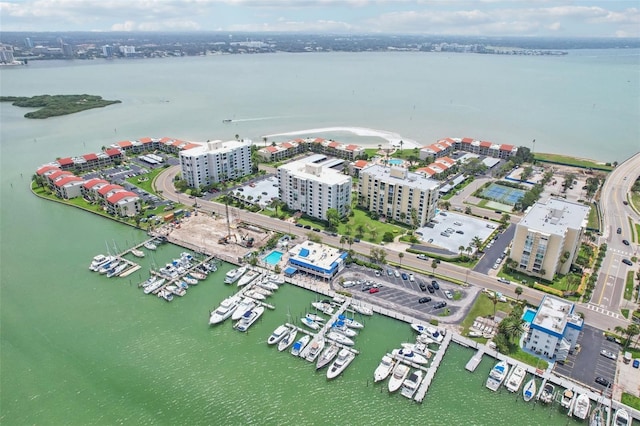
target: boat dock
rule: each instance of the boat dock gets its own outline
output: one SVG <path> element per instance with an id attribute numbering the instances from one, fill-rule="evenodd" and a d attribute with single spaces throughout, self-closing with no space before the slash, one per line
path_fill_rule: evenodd
<path id="1" fill-rule="evenodd" d="M 466 371 L 474 372 L 477 367 L 481 361 L 484 353 L 484 349 L 483 348 L 479 348 L 476 353 L 468 362 L 465 367 Z"/>
<path id="2" fill-rule="evenodd" d="M 434 358 L 431 363 L 430 367 L 426 370 L 426 374 L 423 380 L 417 390 L 415 395 L 413 399 L 418 402 L 422 402 L 434 377 L 447 349 L 448 349 L 449 345 L 452 340 L 452 333 L 448 332 L 441 343 L 439 350 L 435 354 Z"/>

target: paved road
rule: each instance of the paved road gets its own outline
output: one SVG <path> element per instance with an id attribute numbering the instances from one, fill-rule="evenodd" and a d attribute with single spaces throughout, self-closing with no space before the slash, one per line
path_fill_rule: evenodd
<path id="1" fill-rule="evenodd" d="M 638 254 L 638 244 L 633 241 L 632 235 L 633 231 L 630 226 L 628 218 L 630 217 L 636 222 L 640 222 L 640 215 L 629 206 L 622 204 L 639 174 L 640 168 L 640 152 L 616 167 L 608 176 L 602 188 L 600 207 L 602 215 L 602 233 L 601 244 L 606 242 L 608 249 L 598 278 L 598 282 L 592 297 L 591 303 L 595 306 L 614 311 L 626 306 L 623 296 L 626 274 L 629 269 L 637 270 L 637 265 L 630 267 L 622 263 L 623 258 L 629 259 Z M 623 244 L 622 239 L 628 240 L 630 245 Z M 621 234 L 617 233 L 617 228 L 621 228 Z"/>
<path id="2" fill-rule="evenodd" d="M 436 274 L 456 279 L 481 288 L 488 288 L 509 297 L 516 298 L 515 290 L 516 286 L 499 282 L 496 278 L 485 275 L 454 264 L 450 264 L 442 261 L 435 271 Z M 295 226 L 288 222 L 230 207 L 230 213 L 244 221 L 266 228 L 303 237 L 307 235 L 309 231 Z M 603 330 L 612 329 L 618 325 L 625 327 L 630 323 L 618 314 L 613 314 L 604 310 L 582 305 L 576 309 L 584 313 L 586 323 Z M 184 200 L 186 196 L 176 193 L 173 184 L 174 177 L 180 170 L 178 166 L 169 168 L 158 176 L 154 184 L 156 190 L 161 190 L 163 197 L 176 201 Z M 403 260 L 398 257 L 398 251 L 386 247 L 387 261 L 422 270 L 428 272 L 432 272 L 431 261 L 426 261 L 419 259 L 414 254 L 405 253 Z M 224 214 L 225 210 L 224 204 L 198 199 L 198 205 L 201 210 L 218 214 Z M 520 297 L 535 305 L 539 304 L 545 293 L 527 287 L 523 287 L 524 292 Z M 358 253 L 368 255 L 372 249 L 379 246 L 365 241 L 353 244 L 351 248 Z M 322 233 L 323 242 L 338 247 L 340 246 L 340 236 L 334 237 Z"/>

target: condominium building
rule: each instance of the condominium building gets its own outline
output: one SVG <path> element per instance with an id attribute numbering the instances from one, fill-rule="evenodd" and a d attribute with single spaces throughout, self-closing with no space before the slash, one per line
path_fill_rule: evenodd
<path id="1" fill-rule="evenodd" d="M 580 332 L 583 327 L 583 321 L 581 317 L 574 313 L 575 304 L 571 302 L 548 295 L 545 295 L 540 304 L 531 323 L 524 341 L 524 347 L 538 355 L 557 361 L 564 361 L 576 343 Z"/>
<path id="2" fill-rule="evenodd" d="M 258 154 L 267 162 L 284 160 L 298 154 L 310 151 L 324 154 L 353 161 L 364 153 L 364 147 L 352 144 L 345 144 L 330 139 L 318 138 L 309 138 L 303 139 L 300 138 L 283 143 L 267 146 L 258 150 Z"/>
<path id="3" fill-rule="evenodd" d="M 433 162 L 438 158 L 450 155 L 455 150 L 459 150 L 481 155 L 502 159 L 506 159 L 517 154 L 518 148 L 513 145 L 505 144 L 498 144 L 488 141 L 482 141 L 471 138 L 445 138 L 425 147 L 421 148 L 419 155 L 421 160 Z"/>
<path id="4" fill-rule="evenodd" d="M 363 169 L 360 173 L 360 180 L 358 186 L 358 205 L 387 218 L 419 227 L 424 225 L 434 217 L 437 203 L 439 182 L 416 173 L 410 172 L 402 167 L 384 167 L 377 164 Z"/>
<path id="5" fill-rule="evenodd" d="M 341 216 L 346 215 L 351 205 L 351 190 L 352 180 L 350 176 L 345 175 L 339 171 L 328 167 L 327 156 L 317 154 L 278 167 L 279 191 L 280 199 L 292 210 L 300 211 L 308 215 L 319 219 L 326 220 L 326 211 L 331 208 L 336 209 Z"/>
<path id="6" fill-rule="evenodd" d="M 180 160 L 182 172 L 182 176 L 190 187 L 197 188 L 221 181 L 236 179 L 251 173 L 252 167 L 250 143 L 234 140 L 225 142 L 219 141 L 208 142 L 197 147 L 180 151 Z"/>
<path id="7" fill-rule="evenodd" d="M 296 246 L 289 251 L 289 265 L 285 270 L 285 274 L 289 276 L 299 272 L 314 276 L 321 279 L 330 280 L 345 267 L 345 260 L 348 254 L 333 247 L 308 241 L 304 242 Z"/>
<path id="8" fill-rule="evenodd" d="M 522 219 L 517 225 L 511 251 L 511 258 L 518 263 L 518 270 L 524 273 L 535 275 L 547 280 L 552 280 L 556 273 L 564 274 L 568 273 L 571 265 L 577 257 L 583 230 L 586 226 L 590 207 L 561 199 L 552 198 L 545 203 L 537 203 L 530 207 Z"/>

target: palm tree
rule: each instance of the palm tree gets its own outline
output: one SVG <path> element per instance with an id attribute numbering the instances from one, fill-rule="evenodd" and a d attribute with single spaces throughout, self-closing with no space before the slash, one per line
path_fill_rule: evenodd
<path id="1" fill-rule="evenodd" d="M 522 327 L 524 322 L 521 318 L 511 315 L 501 321 L 498 327 L 499 331 L 501 331 L 509 341 L 513 341 L 519 338 L 522 333 L 523 329 Z M 494 318 L 495 316 L 495 305 L 496 301 L 494 304 Z M 497 300 L 494 296 L 494 300 L 498 301 Z"/>
<path id="2" fill-rule="evenodd" d="M 465 249 L 465 246 L 464 245 L 460 245 L 458 248 L 459 252 L 459 255 L 461 255 Z"/>
<path id="3" fill-rule="evenodd" d="M 470 244 L 474 247 L 476 248 L 476 258 L 477 256 L 477 251 L 479 251 L 481 246 L 482 246 L 482 239 L 478 236 L 474 236 L 472 239 Z"/>
<path id="4" fill-rule="evenodd" d="M 398 253 L 400 268 L 402 267 L 402 260 L 404 256 L 404 254 L 405 253 L 402 252 Z"/>
<path id="5" fill-rule="evenodd" d="M 344 247 L 344 245 L 347 241 L 347 238 L 343 235 L 343 237 L 342 235 L 340 239 L 341 249 L 345 248 Z"/>
<path id="6" fill-rule="evenodd" d="M 377 230 L 374 228 L 373 228 L 369 230 L 369 233 L 372 241 L 376 241 L 375 240 L 378 234 Z"/>
<path id="7" fill-rule="evenodd" d="M 363 224 L 359 224 L 358 226 L 357 224 L 356 230 L 358 235 L 361 236 L 364 234 L 365 230 L 365 228 Z"/>
<path id="8" fill-rule="evenodd" d="M 435 275 L 435 270 L 438 266 L 438 263 L 437 259 L 433 259 L 431 264 L 432 270 L 432 271 Z"/>
<path id="9" fill-rule="evenodd" d="M 640 327 L 636 324 L 631 324 L 626 328 L 625 332 L 628 336 L 624 346 L 625 348 L 626 349 L 634 336 L 640 334 Z"/>
<path id="10" fill-rule="evenodd" d="M 264 143 L 265 148 L 267 145 L 267 139 L 268 139 L 266 136 L 262 138 Z"/>
<path id="11" fill-rule="evenodd" d="M 401 151 L 403 148 L 404 143 L 401 139 L 399 142 L 400 148 Z"/>
<path id="12" fill-rule="evenodd" d="M 515 293 L 517 297 L 517 299 L 518 301 L 520 296 L 523 292 L 523 288 L 521 286 L 517 286 L 515 289 Z"/>

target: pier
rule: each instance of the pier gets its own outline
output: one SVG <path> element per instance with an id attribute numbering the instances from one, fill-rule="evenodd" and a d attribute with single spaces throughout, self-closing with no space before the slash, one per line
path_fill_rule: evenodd
<path id="1" fill-rule="evenodd" d="M 452 333 L 450 332 L 446 334 L 444 339 L 440 345 L 439 350 L 435 354 L 430 366 L 426 371 L 426 375 L 418 388 L 414 397 L 414 400 L 418 402 L 422 402 L 424 398 L 442 360 L 449 345 L 452 340 Z"/>
<path id="2" fill-rule="evenodd" d="M 468 362 L 465 367 L 466 371 L 474 372 L 477 367 L 481 361 L 484 353 L 484 349 L 483 348 L 479 348 L 476 353 Z"/>

